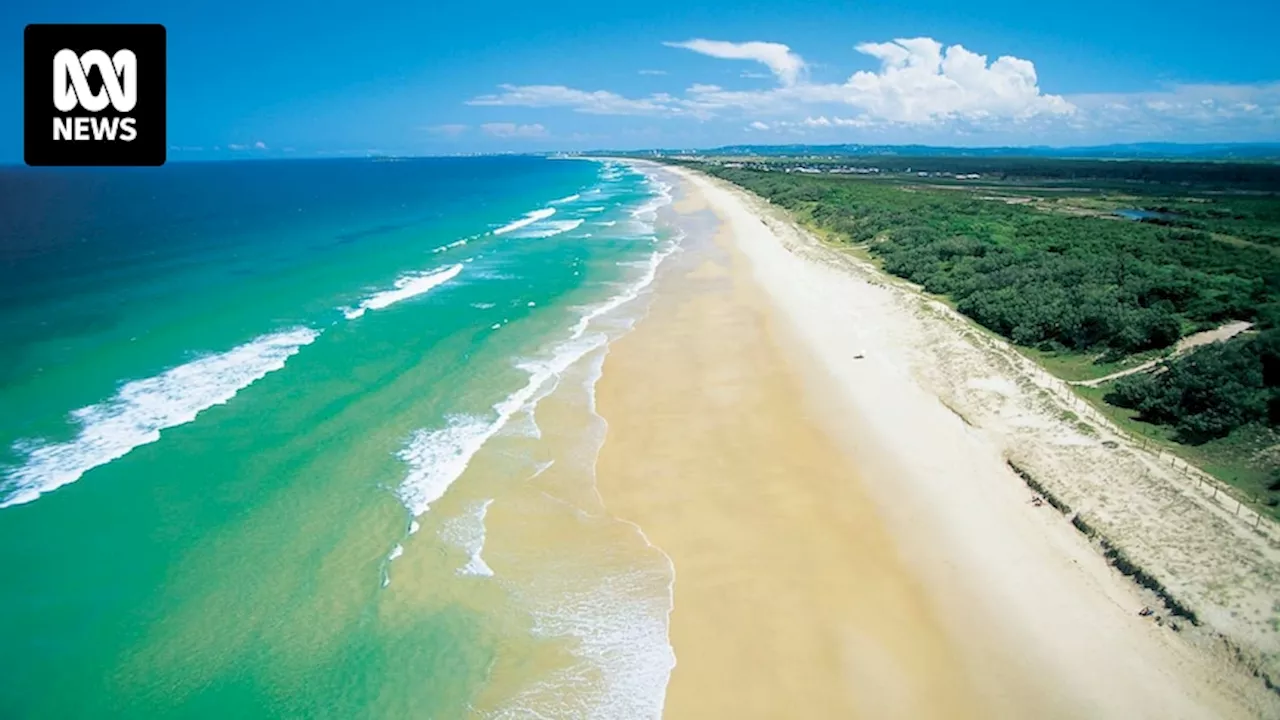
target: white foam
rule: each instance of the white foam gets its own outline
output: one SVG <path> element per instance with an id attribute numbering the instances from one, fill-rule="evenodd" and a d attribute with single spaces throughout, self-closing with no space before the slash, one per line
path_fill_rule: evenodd
<path id="1" fill-rule="evenodd" d="M 468 552 L 468 561 L 457 570 L 457 574 L 462 575 L 491 577 L 495 573 L 482 558 L 486 533 L 485 520 L 489 506 L 494 502 L 491 498 L 470 505 L 466 514 L 448 521 L 441 527 L 441 538 L 446 541 Z"/>
<path id="2" fill-rule="evenodd" d="M 367 310 L 379 310 L 406 299 L 424 294 L 457 276 L 462 270 L 462 264 L 455 264 L 442 269 L 426 272 L 403 275 L 394 282 L 394 289 L 377 293 L 364 300 L 356 308 L 343 308 L 342 312 L 347 319 L 361 318 Z"/>
<path id="3" fill-rule="evenodd" d="M 647 262 L 643 263 L 644 271 L 638 279 L 626 287 L 623 291 L 604 302 L 589 309 L 574 326 L 573 332 L 578 335 L 584 332 L 591 321 L 600 316 L 622 306 L 634 299 L 653 282 L 658 268 L 663 260 L 678 249 L 679 243 L 683 238 L 682 234 L 669 243 L 667 247 L 651 254 Z"/>
<path id="4" fill-rule="evenodd" d="M 476 302 L 478 303 L 472 303 L 471 307 L 482 310 L 486 309 L 490 309 L 496 306 L 494 303 Z"/>
<path id="5" fill-rule="evenodd" d="M 470 238 L 465 238 L 433 249 L 432 253 L 440 253 L 458 247 L 464 246 L 469 242 Z"/>
<path id="6" fill-rule="evenodd" d="M 523 596 L 535 618 L 534 632 L 541 637 L 572 638 L 571 652 L 580 660 L 527 687 L 490 717 L 499 718 L 551 717 L 608 718 L 657 718 L 662 716 L 666 687 L 676 660 L 668 635 L 673 596 L 674 568 L 670 560 L 636 527 L 638 534 L 660 557 L 652 564 L 646 562 L 595 581 L 583 583 L 581 576 L 561 584 L 548 576 L 537 592 Z M 594 321 L 608 315 L 606 327 L 619 327 L 610 313 L 638 297 L 652 283 L 662 260 L 677 250 L 682 235 L 662 244 L 642 265 L 642 272 L 608 300 L 586 309 L 571 329 L 570 339 L 557 348 L 563 355 L 581 357 L 587 353 L 567 352 L 566 346 L 606 335 Z M 602 369 L 604 353 L 594 353 L 590 382 L 593 386 Z M 549 463 L 538 467 L 534 477 L 549 467 Z M 534 364 L 530 369 L 532 378 L 541 366 Z M 547 394 L 546 384 L 536 394 Z M 571 365 L 562 361 L 554 365 Z"/>
<path id="7" fill-rule="evenodd" d="M 652 254 L 641 277 L 628 285 L 618 294 L 595 306 L 589 307 L 571 329 L 570 337 L 555 347 L 547 358 L 520 361 L 516 366 L 528 373 L 528 380 L 524 386 L 493 406 L 491 416 L 453 416 L 447 419 L 445 428 L 416 430 L 398 456 L 410 468 L 397 494 L 413 517 L 422 516 L 466 469 L 475 453 L 550 382 L 588 353 L 606 343 L 608 338 L 602 333 L 587 333 L 591 321 L 635 299 L 653 281 L 659 264 L 677 248 L 677 239 L 665 249 Z"/>
<path id="8" fill-rule="evenodd" d="M 533 223 L 550 217 L 556 213 L 555 208 L 542 208 L 528 213 L 521 218 L 497 229 L 493 231 L 493 235 L 501 235 L 521 228 Z"/>
<path id="9" fill-rule="evenodd" d="M 416 430 L 398 456 L 410 468 L 397 493 L 413 517 L 421 516 L 466 469 L 471 459 L 487 440 L 501 430 L 507 423 L 548 381 L 557 376 L 589 351 L 604 344 L 603 334 L 584 338 L 579 336 L 559 346 L 556 353 L 546 360 L 526 361 L 518 365 L 530 374 L 526 385 L 493 406 L 493 414 L 487 417 L 455 416 L 449 418 L 444 428 L 430 430 L 424 429 Z"/>
<path id="10" fill-rule="evenodd" d="M 672 185 L 649 176 L 647 183 L 656 190 L 655 195 L 630 213 L 632 218 L 646 223 L 651 233 L 653 228 L 652 223 L 656 218 L 656 214 L 659 209 L 672 202 L 672 197 L 670 193 Z"/>
<path id="11" fill-rule="evenodd" d="M 586 355 L 607 344 L 609 337 L 604 331 L 589 332 L 593 320 L 619 308 L 638 297 L 653 281 L 660 263 L 678 248 L 683 235 L 679 235 L 649 257 L 640 276 L 624 286 L 621 291 L 597 305 L 588 307 L 571 328 L 568 338 L 554 346 L 542 357 L 519 361 L 515 365 L 529 374 L 525 385 L 494 405 L 486 416 L 456 415 L 448 417 L 443 428 L 415 430 L 397 455 L 409 468 L 396 494 L 414 519 L 428 511 L 466 470 L 472 458 L 489 439 L 504 429 L 519 412 L 529 410 L 554 389 L 561 375 Z"/>
<path id="12" fill-rule="evenodd" d="M 570 219 L 572 220 L 550 221 L 539 223 L 522 232 L 518 233 L 515 237 L 526 238 L 546 238 L 561 234 L 575 229 L 583 224 L 584 220 L 580 219 Z"/>
<path id="13" fill-rule="evenodd" d="M 575 639 L 570 651 L 583 661 L 559 670 L 526 688 L 491 717 L 500 718 L 558 717 L 614 719 L 621 718 L 661 718 L 666 687 L 677 660 L 668 637 L 671 578 L 666 567 L 641 567 L 609 576 L 590 587 L 566 587 L 540 600 L 533 600 L 534 634 L 543 637 Z"/>
<path id="14" fill-rule="evenodd" d="M 555 205 L 568 203 L 576 201 L 580 199 L 581 195 L 576 193 L 553 201 L 549 204 Z"/>
<path id="15" fill-rule="evenodd" d="M 81 428 L 73 439 L 59 443 L 28 441 L 14 448 L 27 456 L 24 465 L 7 470 L 0 494 L 0 508 L 27 503 L 50 491 L 77 481 L 85 472 L 124 456 L 134 448 L 160 440 L 160 431 L 193 421 L 201 411 L 228 401 L 241 390 L 286 364 L 286 360 L 321 334 L 317 330 L 301 327 L 262 336 L 221 354 L 207 355 L 152 377 L 125 383 L 110 400 L 73 411 L 70 418 Z"/>

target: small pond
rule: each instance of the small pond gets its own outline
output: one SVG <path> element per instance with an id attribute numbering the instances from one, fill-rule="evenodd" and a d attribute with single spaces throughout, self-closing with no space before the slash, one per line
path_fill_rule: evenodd
<path id="1" fill-rule="evenodd" d="M 1113 214 L 1130 220 L 1139 221 L 1151 219 L 1166 220 L 1174 220 L 1182 217 L 1182 215 L 1175 213 L 1161 212 L 1138 209 L 1116 209 Z"/>

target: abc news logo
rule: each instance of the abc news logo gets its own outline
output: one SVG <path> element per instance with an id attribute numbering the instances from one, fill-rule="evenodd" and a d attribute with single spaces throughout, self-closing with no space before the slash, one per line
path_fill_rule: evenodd
<path id="1" fill-rule="evenodd" d="M 160 25 L 28 25 L 25 34 L 24 62 L 25 68 L 25 161 L 31 166 L 103 165 L 163 165 L 166 159 L 166 107 L 165 28 Z"/>

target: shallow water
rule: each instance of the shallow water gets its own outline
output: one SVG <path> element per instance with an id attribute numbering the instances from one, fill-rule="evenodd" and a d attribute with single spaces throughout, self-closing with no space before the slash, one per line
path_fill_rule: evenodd
<path id="1" fill-rule="evenodd" d="M 535 708 L 557 716 L 633 717 L 657 714 L 672 660 L 665 625 L 670 605 L 670 565 L 633 527 L 604 516 L 594 489 L 594 458 L 604 434 L 591 394 L 607 344 L 634 323 L 656 266 L 679 241 L 659 219 L 668 189 L 619 164 L 512 157 L 389 162 L 337 161 L 177 164 L 155 171 L 0 171 L 0 530 L 0 646 L 0 714 L 9 718 L 172 714 L 193 717 L 526 715 Z"/>

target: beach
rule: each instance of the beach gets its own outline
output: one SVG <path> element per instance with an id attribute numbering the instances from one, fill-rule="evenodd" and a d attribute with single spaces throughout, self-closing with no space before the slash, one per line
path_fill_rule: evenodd
<path id="1" fill-rule="evenodd" d="M 11 718 L 120 716 L 602 718 L 1191 718 L 1278 717 L 1277 698 L 1254 673 L 1274 673 L 1279 635 L 1270 626 L 1280 569 L 1274 537 L 1200 483 L 1084 414 L 1067 387 L 942 303 L 837 247 L 823 244 L 759 197 L 686 169 L 624 159 L 490 158 L 177 165 L 155 175 L 118 173 L 102 198 L 94 176 L 51 174 L 28 191 L 67 193 L 76 212 L 49 225 L 38 201 L 12 203 L 7 223 L 40 228 L 38 252 L 5 269 L 9 302 L 0 311 L 17 342 L 0 367 L 0 404 L 25 410 L 0 416 L 0 540 L 8 582 L 0 587 L 0 715 Z M 155 206 L 143 217 L 104 208 Z"/>
<path id="2" fill-rule="evenodd" d="M 630 333 L 611 344 L 597 388 L 597 410 L 609 427 L 597 464 L 598 491 L 608 512 L 639 527 L 672 562 L 675 576 L 669 634 L 676 661 L 663 706 L 665 717 L 1250 717 L 1275 712 L 1274 697 L 1230 662 L 1137 612 L 1153 600 L 1111 566 L 1060 513 L 1032 501 L 1033 493 L 1008 464 L 1007 437 L 957 412 L 927 369 L 956 337 L 935 337 L 929 320 L 905 311 L 900 290 L 869 269 L 855 272 L 758 199 L 693 171 L 640 165 L 675 186 L 676 223 L 689 227 L 681 251 L 665 262 L 655 282 L 649 312 Z M 974 387 L 1006 396 L 1019 392 L 1016 379 L 965 366 Z"/>

